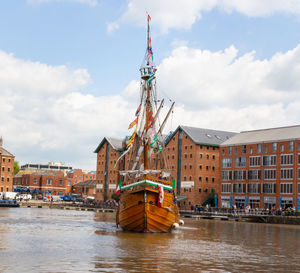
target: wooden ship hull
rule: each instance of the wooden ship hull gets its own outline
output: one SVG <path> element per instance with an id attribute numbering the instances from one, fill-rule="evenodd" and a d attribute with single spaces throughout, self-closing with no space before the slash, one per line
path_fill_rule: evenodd
<path id="1" fill-rule="evenodd" d="M 174 201 L 174 196 L 171 190 L 164 189 L 164 198 L 161 208 L 158 204 L 159 193 L 158 188 L 153 185 L 153 181 L 143 179 L 145 180 L 138 180 L 132 184 L 138 184 L 138 186 L 133 186 L 123 192 L 120 197 L 120 203 L 118 208 L 116 222 L 124 231 L 141 232 L 170 232 L 174 223 L 179 223 L 179 214 L 177 205 Z M 148 183 L 144 181 L 149 181 Z"/>

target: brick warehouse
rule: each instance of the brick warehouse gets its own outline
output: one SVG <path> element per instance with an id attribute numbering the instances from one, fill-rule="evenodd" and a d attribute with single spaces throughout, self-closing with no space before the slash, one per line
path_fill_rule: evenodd
<path id="1" fill-rule="evenodd" d="M 181 209 L 188 209 L 196 204 L 201 204 L 208 199 L 212 191 L 217 192 L 219 188 L 218 186 L 220 174 L 219 167 L 219 145 L 230 137 L 235 133 L 182 126 L 179 126 L 175 131 L 166 138 L 165 144 L 166 148 L 165 150 L 173 178 L 177 181 L 176 190 L 177 194 L 182 198 L 186 200 L 180 202 Z M 128 160 L 127 156 L 120 160 L 114 169 L 115 162 L 121 154 L 121 150 L 123 146 L 123 140 L 105 137 L 98 146 L 95 152 L 97 156 L 96 187 L 96 200 L 110 199 L 116 188 L 117 184 L 120 179 L 119 170 L 123 170 Z"/>
<path id="2" fill-rule="evenodd" d="M 0 192 L 11 192 L 13 188 L 13 184 L 14 164 L 14 155 L 13 155 L 5 149 L 3 147 L 3 140 L 1 136 L 0 141 Z"/>
<path id="3" fill-rule="evenodd" d="M 221 146 L 221 154 L 220 158 L 221 172 L 221 179 L 219 200 L 219 204 L 223 207 L 231 207 L 235 204 L 238 208 L 249 204 L 253 208 L 270 208 L 273 206 L 279 207 L 294 206 L 300 209 L 300 126 L 290 126 L 278 128 L 249 131 L 241 132 L 225 142 Z"/>

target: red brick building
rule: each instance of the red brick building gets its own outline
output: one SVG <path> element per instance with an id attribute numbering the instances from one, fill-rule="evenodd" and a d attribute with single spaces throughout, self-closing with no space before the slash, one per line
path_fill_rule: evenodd
<path id="1" fill-rule="evenodd" d="M 165 149 L 169 163 L 169 167 L 172 172 L 172 178 L 176 180 L 176 189 L 179 199 L 186 199 L 179 202 L 181 209 L 191 209 L 191 206 L 201 205 L 214 193 L 218 194 L 220 178 L 219 157 L 219 145 L 231 137 L 236 133 L 184 126 L 179 126 L 176 130 L 166 138 L 165 145 Z"/>
<path id="2" fill-rule="evenodd" d="M 300 126 L 285 127 L 250 131 L 241 132 L 225 142 L 221 146 L 221 154 L 220 158 L 221 172 L 221 177 L 219 203 L 221 207 L 231 207 L 235 205 L 238 207 L 243 207 L 249 204 L 253 208 L 270 208 L 275 205 L 276 208 L 280 207 L 295 206 L 299 211 L 300 207 Z"/>
<path id="3" fill-rule="evenodd" d="M 99 201 L 110 199 L 112 195 L 115 191 L 120 178 L 119 172 L 122 168 L 121 167 L 124 163 L 125 158 L 122 158 L 117 164 L 114 169 L 114 164 L 121 154 L 123 144 L 122 140 L 108 137 L 104 137 L 100 144 L 98 146 L 95 151 L 97 154 L 96 181 L 96 200 Z"/>
<path id="4" fill-rule="evenodd" d="M 179 126 L 175 131 L 166 138 L 165 143 L 165 151 L 169 165 L 168 167 L 172 174 L 171 178 L 177 180 L 176 191 L 180 198 L 186 198 L 180 204 L 182 209 L 189 209 L 196 204 L 201 204 L 208 199 L 212 192 L 217 192 L 220 174 L 219 167 L 219 145 L 235 133 L 183 126 Z M 118 163 L 114 169 L 114 165 L 116 161 L 122 153 L 122 149 L 124 140 L 105 137 L 101 142 L 95 151 L 97 155 L 96 188 L 96 200 L 100 201 L 110 199 L 115 190 L 120 179 L 119 170 L 125 170 L 129 159 L 126 154 Z"/>
<path id="5" fill-rule="evenodd" d="M 34 192 L 42 194 L 63 195 L 67 193 L 71 192 L 71 188 L 73 184 L 64 174 L 62 171 L 44 171 L 46 172 L 25 173 L 21 173 L 17 174 L 14 178 L 14 188 L 22 189 L 28 189 Z"/>
<path id="6" fill-rule="evenodd" d="M 0 192 L 12 192 L 13 190 L 13 185 L 14 165 L 14 155 L 13 155 L 5 149 L 3 147 L 3 140 L 1 136 L 0 141 Z"/>
<path id="7" fill-rule="evenodd" d="M 96 180 L 88 180 L 86 181 L 80 182 L 76 184 L 73 185 L 72 189 L 72 193 L 81 194 L 82 197 L 95 198 L 96 194 Z"/>

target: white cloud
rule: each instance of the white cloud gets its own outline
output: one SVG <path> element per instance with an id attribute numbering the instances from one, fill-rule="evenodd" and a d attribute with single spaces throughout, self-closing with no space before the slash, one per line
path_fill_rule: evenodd
<path id="1" fill-rule="evenodd" d="M 75 3 L 86 4 L 90 6 L 97 6 L 98 4 L 98 0 L 27 0 L 27 3 L 32 4 L 38 4 L 54 2 L 71 2 L 69 3 L 73 2 Z"/>
<path id="2" fill-rule="evenodd" d="M 267 16 L 278 13 L 300 14 L 300 1 L 296 0 L 213 0 L 163 0 L 165 1 L 157 0 L 148 1 L 144 0 L 128 0 L 127 8 L 121 17 L 111 24 L 130 23 L 135 23 L 142 26 L 145 26 L 146 11 L 148 11 L 152 18 L 152 25 L 157 28 L 163 33 L 167 32 L 171 29 L 189 29 L 197 20 L 201 19 L 202 13 L 216 8 L 228 13 L 237 12 L 250 17 L 256 17 Z"/>
<path id="3" fill-rule="evenodd" d="M 127 127 L 133 116 L 138 103 L 139 85 L 138 79 L 132 80 L 120 95 L 108 96 L 95 96 L 91 94 L 84 94 L 79 91 L 86 88 L 91 81 L 89 74 L 85 69 L 72 69 L 66 66 L 53 66 L 19 59 L 0 50 L 0 133 L 4 138 L 4 145 L 21 163 L 59 161 L 64 161 L 76 167 L 95 168 L 95 156 L 93 152 L 104 136 L 121 137 L 128 133 Z M 169 57 L 164 59 L 158 68 L 158 95 L 165 94 L 176 101 L 176 108 L 166 128 L 166 132 L 180 124 L 205 128 L 236 131 L 290 125 L 300 123 L 300 80 L 298 76 L 300 71 L 300 45 L 288 52 L 275 54 L 271 59 L 259 60 L 255 59 L 255 51 L 239 56 L 236 48 L 232 46 L 222 51 L 214 52 L 181 46 L 174 49 Z"/>

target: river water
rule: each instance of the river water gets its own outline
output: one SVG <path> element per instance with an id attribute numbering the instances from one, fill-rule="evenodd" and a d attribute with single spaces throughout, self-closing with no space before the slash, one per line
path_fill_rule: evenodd
<path id="1" fill-rule="evenodd" d="M 287 272 L 300 272 L 300 226 L 274 225 L 212 220 L 199 220 L 185 219 L 185 226 L 169 234 L 140 234 L 123 232 L 115 227 L 114 213 L 101 213 L 47 209 L 21 208 L 0 208 L 0 272 L 166 272 Z"/>

